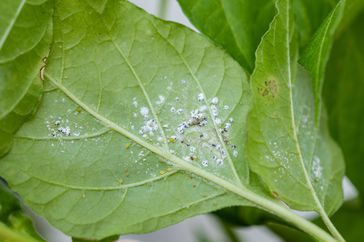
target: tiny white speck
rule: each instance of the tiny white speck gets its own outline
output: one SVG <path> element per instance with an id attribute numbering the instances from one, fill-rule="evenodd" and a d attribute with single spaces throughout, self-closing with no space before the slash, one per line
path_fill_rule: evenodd
<path id="1" fill-rule="evenodd" d="M 218 97 L 214 97 L 213 99 L 212 97 L 211 103 L 216 105 L 216 103 L 217 105 L 219 101 Z"/>
<path id="2" fill-rule="evenodd" d="M 190 157 L 188 156 L 184 156 L 183 159 L 187 161 L 190 161 Z"/>
<path id="3" fill-rule="evenodd" d="M 202 162 L 202 166 L 207 167 L 208 165 L 208 160 L 203 160 Z"/>
<path id="4" fill-rule="evenodd" d="M 78 131 L 76 131 L 72 134 L 77 137 L 80 136 L 80 132 Z"/>
<path id="5" fill-rule="evenodd" d="M 157 141 L 162 142 L 164 140 L 163 137 L 158 137 Z"/>
<path id="6" fill-rule="evenodd" d="M 136 99 L 136 97 L 134 97 L 132 101 L 132 103 L 134 107 L 138 107 L 138 103 Z"/>
<path id="7" fill-rule="evenodd" d="M 215 105 L 211 105 L 211 112 L 214 117 L 218 116 L 218 110 L 216 106 Z"/>
<path id="8" fill-rule="evenodd" d="M 175 107 L 171 107 L 170 110 L 170 112 L 175 113 L 173 112 L 177 112 L 176 111 Z"/>
<path id="9" fill-rule="evenodd" d="M 221 159 L 217 159 L 216 162 L 217 165 L 223 165 L 224 161 Z"/>
<path id="10" fill-rule="evenodd" d="M 200 102 L 205 100 L 204 94 L 203 93 L 199 93 L 197 96 L 197 100 L 200 101 Z"/>
<path id="11" fill-rule="evenodd" d="M 224 105 L 223 108 L 224 109 L 226 110 L 230 108 L 229 107 L 228 105 Z"/>
<path id="12" fill-rule="evenodd" d="M 160 94 L 158 98 L 160 99 L 156 101 L 156 104 L 159 105 L 163 104 L 165 101 L 165 97 L 161 95 Z"/>
<path id="13" fill-rule="evenodd" d="M 182 114 L 184 110 L 180 108 L 181 109 L 177 109 L 176 112 L 178 114 Z"/>
<path id="14" fill-rule="evenodd" d="M 148 117 L 149 113 L 149 109 L 146 107 L 142 107 L 140 110 L 141 115 L 145 117 Z"/>
<path id="15" fill-rule="evenodd" d="M 233 156 L 236 157 L 238 156 L 238 151 L 236 150 L 233 151 Z"/>
<path id="16" fill-rule="evenodd" d="M 181 82 L 182 84 L 186 84 L 188 82 L 186 80 L 182 79 Z"/>
<path id="17" fill-rule="evenodd" d="M 207 106 L 206 105 L 202 105 L 204 106 L 199 107 L 199 111 L 202 112 L 206 111 L 207 110 Z"/>

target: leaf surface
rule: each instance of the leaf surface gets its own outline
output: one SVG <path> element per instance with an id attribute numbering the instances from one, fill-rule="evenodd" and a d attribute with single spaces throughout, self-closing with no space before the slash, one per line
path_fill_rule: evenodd
<path id="1" fill-rule="evenodd" d="M 11 147 L 13 133 L 17 131 L 24 121 L 28 119 L 34 112 L 41 96 L 41 81 L 39 75 L 40 68 L 45 64 L 42 60 L 48 53 L 51 40 L 51 25 L 52 1 L 9 1 L 1 1 L 0 6 L 1 19 L 0 24 L 0 125 L 0 156 L 4 155 Z"/>
<path id="2" fill-rule="evenodd" d="M 256 68 L 251 80 L 253 97 L 253 108 L 249 115 L 248 127 L 247 159 L 252 170 L 262 178 L 269 188 L 270 192 L 293 208 L 301 210 L 314 210 L 319 212 L 323 215 L 332 213 L 341 205 L 342 199 L 341 183 L 344 171 L 343 159 L 339 149 L 328 135 L 325 119 L 321 123 L 321 130 L 315 128 L 314 121 L 314 102 L 310 80 L 306 71 L 297 64 L 297 43 L 292 33 L 293 29 L 292 14 L 290 1 L 278 1 L 278 12 L 268 31 L 263 37 L 257 52 Z"/>
<path id="3" fill-rule="evenodd" d="M 315 123 L 319 121 L 321 111 L 320 108 L 322 104 L 321 97 L 324 78 L 324 74 L 331 50 L 335 38 L 335 34 L 338 27 L 342 18 L 345 6 L 345 1 L 341 0 L 337 5 L 330 14 L 321 25 L 317 31 L 314 37 L 310 42 L 303 52 L 300 62 L 310 73 L 312 77 L 313 87 L 315 102 Z"/>
<path id="4" fill-rule="evenodd" d="M 244 68 L 249 73 L 253 72 L 255 57 L 255 51 L 260 41 L 261 37 L 268 28 L 270 22 L 274 15 L 274 0 L 260 0 L 256 1 L 246 0 L 202 0 L 197 1 L 191 0 L 178 0 L 184 12 L 195 26 L 195 27 L 208 36 L 214 41 L 223 46 Z"/>
<path id="5" fill-rule="evenodd" d="M 21 194 L 27 204 L 57 227 L 73 237 L 100 239 L 110 235 L 123 233 L 148 232 L 177 222 L 187 217 L 227 206 L 248 204 L 244 200 L 216 185 L 216 181 L 236 187 L 249 186 L 249 172 L 246 162 L 237 162 L 242 159 L 246 117 L 250 100 L 250 93 L 245 74 L 238 64 L 225 53 L 197 34 L 183 27 L 158 20 L 125 2 L 109 1 L 101 15 L 86 3 L 70 0 L 57 2 L 54 19 L 54 42 L 47 66 L 48 91 L 44 95 L 42 104 L 35 118 L 23 126 L 16 136 L 13 149 L 0 163 L 0 170 L 13 189 Z"/>

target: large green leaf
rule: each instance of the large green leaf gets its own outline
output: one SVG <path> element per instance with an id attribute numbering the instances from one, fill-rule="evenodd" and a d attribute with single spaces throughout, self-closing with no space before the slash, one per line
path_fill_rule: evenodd
<path id="1" fill-rule="evenodd" d="M 5 0 L 0 3 L 1 22 L 0 20 L 0 126 L 0 156 L 4 155 L 11 147 L 12 135 L 21 125 L 21 124 L 31 116 L 35 110 L 41 95 L 41 81 L 39 75 L 39 71 L 44 64 L 43 59 L 48 54 L 51 37 L 51 25 L 52 1 L 21 1 Z"/>
<path id="2" fill-rule="evenodd" d="M 211 0 L 178 0 L 184 12 L 195 26 L 202 32 L 208 36 L 213 40 L 224 47 L 246 70 L 249 74 L 253 71 L 255 58 L 255 51 L 260 41 L 261 37 L 268 28 L 270 22 L 274 15 L 274 0 Z"/>
<path id="3" fill-rule="evenodd" d="M 294 208 L 302 210 L 313 210 L 319 212 L 324 218 L 335 211 L 342 204 L 342 195 L 341 184 L 344 173 L 344 165 L 340 150 L 329 137 L 326 126 L 326 121 L 322 119 L 321 129 L 316 129 L 314 123 L 314 102 L 313 93 L 307 73 L 297 63 L 297 43 L 292 32 L 293 26 L 290 1 L 280 1 L 278 12 L 267 33 L 263 36 L 262 41 L 257 51 L 256 67 L 251 80 L 253 96 L 253 108 L 249 115 L 248 127 L 247 159 L 252 170 L 259 175 L 269 188 L 271 193 Z"/>
<path id="4" fill-rule="evenodd" d="M 23 213 L 22 209 L 18 200 L 15 196 L 15 194 L 10 191 L 0 179 L 0 240 L 3 242 L 36 242 L 43 241 L 35 231 L 32 224 L 31 220 Z"/>
<path id="5" fill-rule="evenodd" d="M 46 70 L 50 83 L 56 88 L 45 93 L 42 104 L 34 120 L 25 124 L 16 137 L 13 149 L 0 163 L 0 171 L 12 186 L 35 211 L 44 216 L 54 225 L 72 236 L 99 239 L 113 234 L 151 231 L 179 221 L 190 216 L 226 206 L 247 204 L 243 200 L 210 182 L 221 180 L 231 186 L 238 187 L 249 182 L 248 164 L 236 160 L 241 159 L 246 115 L 249 105 L 249 87 L 242 69 L 225 53 L 197 34 L 183 27 L 157 20 L 126 2 L 109 1 L 101 15 L 83 1 L 57 1 L 54 19 L 54 42 Z"/>
<path id="6" fill-rule="evenodd" d="M 325 80 L 324 95 L 330 119 L 330 124 L 331 132 L 342 148 L 347 164 L 347 174 L 352 182 L 357 188 L 362 198 L 364 198 L 364 181 L 362 172 L 364 168 L 363 158 L 364 154 L 364 129 L 363 125 L 364 101 L 364 73 L 363 69 L 364 65 L 364 35 L 362 29 L 362 24 L 364 20 L 364 11 L 362 11 L 355 21 L 352 23 L 335 43 L 332 55 L 329 62 Z"/>

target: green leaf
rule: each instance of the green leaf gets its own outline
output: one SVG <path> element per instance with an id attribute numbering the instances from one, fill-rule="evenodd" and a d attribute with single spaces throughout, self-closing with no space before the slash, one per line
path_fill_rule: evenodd
<path id="1" fill-rule="evenodd" d="M 99 14 L 85 2 L 69 1 L 57 1 L 54 19 L 54 42 L 46 70 L 51 84 L 55 89 L 44 94 L 43 102 L 34 120 L 26 123 L 17 135 L 13 149 L 0 163 L 0 171 L 13 187 L 34 210 L 71 236 L 96 239 L 119 233 L 148 232 L 177 222 L 187 217 L 231 205 L 243 205 L 248 203 L 211 182 L 221 178 L 231 186 L 248 185 L 249 178 L 247 164 L 236 162 L 241 156 L 246 115 L 249 107 L 249 87 L 242 69 L 225 53 L 197 34 L 181 26 L 160 21 L 134 7 L 127 2 L 109 1 L 103 13 Z M 177 131 L 183 122 L 190 123 L 183 135 Z M 222 135 L 220 130 L 224 125 L 231 126 Z M 199 110 L 190 117 L 194 110 Z"/>
<path id="2" fill-rule="evenodd" d="M 338 209 L 342 202 L 342 195 L 341 184 L 344 173 L 344 166 L 341 152 L 329 136 L 326 127 L 326 120 L 322 120 L 320 130 L 316 129 L 314 123 L 314 101 L 312 93 L 311 83 L 305 70 L 297 64 L 297 43 L 293 33 L 292 11 L 290 1 L 278 1 L 278 12 L 268 31 L 263 37 L 257 52 L 256 68 L 252 76 L 253 108 L 249 115 L 248 127 L 247 159 L 253 172 L 257 173 L 267 185 L 270 192 L 293 208 L 301 210 L 313 210 L 319 212 L 324 220 L 330 224 L 327 214 L 331 214 Z"/>
<path id="3" fill-rule="evenodd" d="M 24 121 L 30 118 L 35 111 L 41 96 L 41 81 L 39 75 L 39 70 L 44 64 L 42 60 L 48 53 L 51 40 L 51 25 L 52 5 L 52 1 L 21 1 L 5 0 L 0 2 L 0 11 L 2 18 L 0 22 L 0 123 L 0 157 L 10 149 L 12 141 L 12 135 L 17 131 Z"/>
<path id="4" fill-rule="evenodd" d="M 321 111 L 320 108 L 322 104 L 321 96 L 325 70 L 326 66 L 331 50 L 333 44 L 336 31 L 342 18 L 345 6 L 345 1 L 341 0 L 337 5 L 330 14 L 321 25 L 315 35 L 313 39 L 305 49 L 300 59 L 300 63 L 309 71 L 312 77 L 313 87 L 315 102 L 315 122 L 318 123 L 319 121 Z"/>
<path id="5" fill-rule="evenodd" d="M 324 98 L 327 105 L 330 123 L 331 132 L 342 148 L 346 160 L 347 170 L 347 175 L 356 187 L 361 197 L 364 198 L 364 181 L 362 172 L 364 168 L 364 163 L 361 161 L 364 154 L 364 137 L 362 134 L 364 130 L 362 119 L 364 108 L 364 99 L 363 95 L 364 89 L 364 74 L 363 70 L 364 60 L 364 35 L 362 31 L 362 24 L 364 20 L 364 10 L 346 30 L 335 43 L 326 74 L 324 90 Z"/>
<path id="6" fill-rule="evenodd" d="M 268 28 L 270 22 L 274 15 L 274 1 L 272 0 L 222 0 L 206 0 L 202 1 L 186 0 L 178 0 L 184 12 L 195 26 L 195 27 L 208 36 L 214 41 L 223 46 L 244 68 L 250 74 L 254 68 L 255 55 L 255 51 L 260 41 L 261 37 Z"/>
<path id="7" fill-rule="evenodd" d="M 306 45 L 310 43 L 312 38 L 316 33 L 324 21 L 325 21 L 337 4 L 338 0 L 314 0 L 316 1 L 308 0 L 298 0 L 292 2 L 292 8 L 294 12 L 295 24 L 295 28 L 297 29 L 297 33 L 300 47 L 306 47 Z"/>
<path id="8" fill-rule="evenodd" d="M 18 200 L 12 192 L 0 181 L 0 240 L 3 242 L 30 242 L 43 241 L 36 232 L 33 227 L 32 221 L 24 214 Z"/>
<path id="9" fill-rule="evenodd" d="M 339 34 L 345 31 L 347 27 L 351 26 L 350 25 L 356 18 L 364 8 L 364 1 L 362 0 L 346 0 L 346 4 L 345 11 L 343 18 L 338 29 Z"/>
<path id="10" fill-rule="evenodd" d="M 87 0 L 88 4 L 96 11 L 101 14 L 104 11 L 106 4 L 108 0 Z"/>
<path id="11" fill-rule="evenodd" d="M 16 136 L 13 148 L 0 162 L 0 172 L 8 181 L 11 187 L 21 195 L 29 206 L 55 226 L 70 235 L 78 238 L 99 239 L 122 233 L 140 233 L 155 230 L 180 221 L 191 216 L 234 205 L 256 205 L 302 228 L 314 237 L 324 241 L 333 241 L 332 237 L 297 215 L 265 193 L 259 179 L 253 173 L 249 173 L 248 164 L 243 161 L 247 114 L 250 107 L 250 91 L 244 72 L 238 64 L 222 50 L 214 46 L 206 39 L 184 27 L 156 19 L 125 1 L 109 1 L 101 15 L 87 3 L 81 1 L 63 0 L 56 2 L 54 20 L 54 41 L 46 69 L 47 89 L 41 106 L 34 119 L 24 124 Z"/>

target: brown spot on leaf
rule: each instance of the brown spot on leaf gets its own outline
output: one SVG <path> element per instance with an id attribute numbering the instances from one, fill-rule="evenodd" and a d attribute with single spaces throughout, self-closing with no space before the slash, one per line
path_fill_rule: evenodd
<path id="1" fill-rule="evenodd" d="M 267 79 L 264 83 L 264 87 L 260 88 L 258 88 L 260 95 L 264 97 L 270 95 L 273 97 L 275 97 L 277 95 L 278 91 L 278 86 L 276 80 L 272 79 L 268 80 Z"/>

